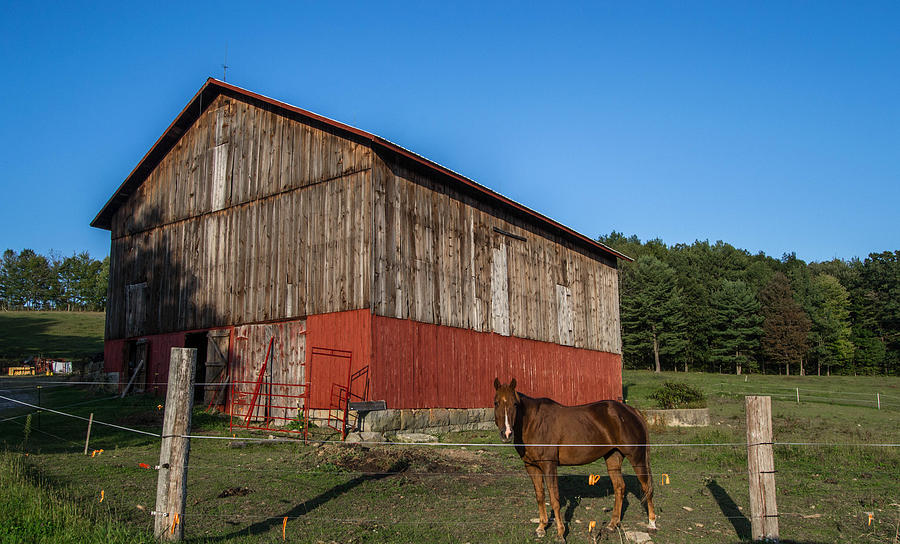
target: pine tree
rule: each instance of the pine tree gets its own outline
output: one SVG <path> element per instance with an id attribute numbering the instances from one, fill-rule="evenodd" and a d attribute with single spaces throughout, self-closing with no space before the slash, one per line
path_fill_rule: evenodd
<path id="1" fill-rule="evenodd" d="M 714 310 L 714 321 L 715 325 L 711 339 L 711 360 L 735 368 L 737 374 L 741 374 L 743 367 L 756 368 L 756 361 L 752 354 L 759 348 L 759 339 L 763 331 L 761 327 L 760 305 L 753 291 L 742 281 L 723 280 L 719 289 L 712 294 L 711 303 Z"/>
<path id="2" fill-rule="evenodd" d="M 623 272 L 621 304 L 623 335 L 623 342 L 626 358 L 634 360 L 643 359 L 647 353 L 652 353 L 655 368 L 657 372 L 661 371 L 660 355 L 667 355 L 677 361 L 686 343 L 685 320 L 681 305 L 681 290 L 676 285 L 674 269 L 652 256 L 644 256 L 639 258 Z"/>
<path id="3" fill-rule="evenodd" d="M 813 278 L 810 283 L 810 301 L 812 308 L 810 315 L 812 322 L 812 352 L 820 368 L 823 363 L 829 370 L 833 367 L 849 371 L 854 348 L 850 340 L 852 332 L 849 316 L 850 312 L 849 292 L 835 278 L 827 274 L 822 274 Z"/>

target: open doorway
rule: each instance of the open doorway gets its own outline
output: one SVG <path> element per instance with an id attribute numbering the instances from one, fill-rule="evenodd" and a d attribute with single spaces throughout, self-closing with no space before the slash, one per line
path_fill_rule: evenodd
<path id="1" fill-rule="evenodd" d="M 194 404 L 203 404 L 206 379 L 207 345 L 207 333 L 205 331 L 196 333 L 189 333 L 185 335 L 185 348 L 192 348 L 197 350 L 194 385 Z"/>
<path id="2" fill-rule="evenodd" d="M 125 347 L 125 374 L 126 392 L 144 393 L 147 383 L 147 373 L 148 343 L 146 339 L 138 339 L 140 340 L 126 342 Z"/>

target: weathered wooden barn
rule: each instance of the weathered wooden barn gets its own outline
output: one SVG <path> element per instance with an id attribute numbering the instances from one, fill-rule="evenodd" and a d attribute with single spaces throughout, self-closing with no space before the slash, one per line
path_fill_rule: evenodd
<path id="1" fill-rule="evenodd" d="M 358 370 L 366 379 L 352 385 L 355 395 L 385 400 L 388 408 L 469 408 L 491 406 L 493 377 L 517 378 L 521 389 L 572 403 L 621 397 L 621 351 L 616 260 L 627 257 L 446 168 L 372 134 L 211 78 L 207 81 L 128 176 L 91 224 L 111 232 L 111 265 L 104 363 L 115 379 L 138 390 L 164 390 L 170 346 L 198 347 L 198 382 L 257 381 L 265 360 L 268 383 L 309 383 L 312 408 L 327 408 L 333 384 L 343 384 Z M 223 405 L 224 389 L 205 389 L 206 401 Z"/>

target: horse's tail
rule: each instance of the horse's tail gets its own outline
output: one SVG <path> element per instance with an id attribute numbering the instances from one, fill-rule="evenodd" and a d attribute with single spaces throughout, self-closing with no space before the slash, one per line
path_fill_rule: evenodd
<path id="1" fill-rule="evenodd" d="M 655 486 L 650 461 L 649 429 L 643 414 L 638 413 L 641 415 L 641 422 L 643 429 L 643 435 L 642 446 L 639 448 L 643 458 L 643 465 L 647 475 L 648 488 L 642 492 L 641 502 L 646 505 L 653 498 Z"/>
<path id="2" fill-rule="evenodd" d="M 652 500 L 654 493 L 655 486 L 654 485 L 654 480 L 650 464 L 649 453 L 649 445 L 645 441 L 645 445 L 642 447 L 643 453 L 644 468 L 646 472 L 648 485 L 646 490 L 643 491 L 641 498 L 641 502 L 646 505 L 648 501 Z"/>
<path id="3" fill-rule="evenodd" d="M 647 490 L 642 493 L 641 499 L 641 503 L 645 505 L 651 500 L 653 499 L 654 491 L 655 487 L 653 483 L 653 480 L 649 465 L 647 465 L 648 479 L 648 486 Z"/>

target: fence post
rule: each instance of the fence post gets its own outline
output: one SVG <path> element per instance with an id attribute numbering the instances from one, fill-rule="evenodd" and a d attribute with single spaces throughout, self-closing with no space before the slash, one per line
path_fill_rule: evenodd
<path id="1" fill-rule="evenodd" d="M 751 515 L 751 530 L 753 540 L 778 540 L 779 536 L 773 453 L 773 436 L 771 422 L 771 396 L 746 396 L 745 400 L 747 425 L 749 484 Z"/>
<path id="2" fill-rule="evenodd" d="M 795 388 L 796 392 L 796 400 L 798 404 L 800 403 L 799 388 Z"/>
<path id="3" fill-rule="evenodd" d="M 880 397 L 880 393 L 876 393 L 877 405 L 877 409 L 880 410 L 881 408 Z"/>
<path id="4" fill-rule="evenodd" d="M 190 440 L 182 436 L 190 434 L 193 399 L 193 387 L 197 350 L 192 348 L 171 348 L 169 374 L 161 444 L 154 526 L 154 535 L 160 540 L 179 541 L 183 539 L 187 473 L 190 444 Z"/>
<path id="5" fill-rule="evenodd" d="M 84 455 L 87 455 L 88 452 L 92 423 L 94 413 L 90 413 L 88 423 L 87 432 L 84 451 Z"/>

